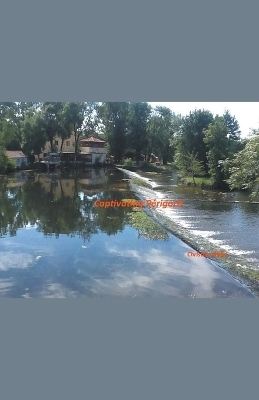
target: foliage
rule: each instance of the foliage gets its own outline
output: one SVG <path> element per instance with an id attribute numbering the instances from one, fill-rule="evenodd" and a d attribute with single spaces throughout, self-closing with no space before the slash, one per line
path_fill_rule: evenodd
<path id="1" fill-rule="evenodd" d="M 45 146 L 47 139 L 46 132 L 44 128 L 44 123 L 39 113 L 36 113 L 29 109 L 25 115 L 24 120 L 22 126 L 22 141 L 23 139 L 22 146 L 23 150 L 29 157 L 32 153 L 38 155 L 41 153 Z"/>
<path id="2" fill-rule="evenodd" d="M 156 223 L 148 216 L 142 211 L 136 210 L 133 211 L 129 213 L 128 214 L 128 221 L 131 226 L 138 230 L 140 236 L 142 236 L 150 240 L 162 240 L 167 241 L 169 240 L 169 236 L 166 230 L 157 223 Z"/>
<path id="3" fill-rule="evenodd" d="M 212 179 L 207 177 L 195 177 L 195 180 L 196 186 L 207 187 L 211 187 L 213 184 Z M 181 182 L 187 184 L 191 184 L 193 183 L 193 179 L 190 177 L 185 177 L 180 179 Z"/>
<path id="4" fill-rule="evenodd" d="M 129 166 L 130 167 L 134 165 L 134 164 L 131 158 L 127 158 L 124 162 L 125 167 L 126 166 Z"/>
<path id="5" fill-rule="evenodd" d="M 108 150 L 114 157 L 115 163 L 120 163 L 121 161 L 127 145 L 127 139 L 126 135 L 127 131 L 128 119 L 129 103 L 125 102 L 104 102 L 98 109 L 98 115 L 102 123 L 103 130 L 108 146 Z"/>
<path id="6" fill-rule="evenodd" d="M 207 170 L 207 162 L 206 145 L 204 141 L 204 131 L 214 120 L 213 115 L 210 111 L 206 110 L 195 110 L 188 115 L 182 119 L 180 128 L 175 136 L 174 145 L 178 154 L 178 162 L 181 155 L 184 159 L 186 153 L 193 153 L 197 154 L 197 159 L 202 162 L 205 169 Z M 181 162 L 184 163 L 184 160 Z"/>
<path id="7" fill-rule="evenodd" d="M 240 136 L 241 131 L 240 130 L 239 124 L 235 116 L 231 116 L 230 112 L 226 109 L 223 115 L 223 119 L 228 132 L 228 156 L 231 156 L 230 157 L 243 148 L 242 143 Z"/>
<path id="8" fill-rule="evenodd" d="M 43 103 L 42 108 L 40 112 L 40 116 L 42 120 L 43 125 L 43 129 L 45 130 L 47 137 L 47 139 L 50 143 L 51 148 L 51 152 L 55 152 L 54 144 L 54 140 L 55 136 L 59 136 L 60 133 L 62 129 L 62 123 L 61 114 L 62 106 L 63 106 L 61 102 L 47 102 Z"/>
<path id="9" fill-rule="evenodd" d="M 241 189 L 245 190 L 250 189 L 252 190 L 252 197 L 259 193 L 259 189 L 258 185 L 259 181 L 259 135 L 256 134 L 250 138 L 245 147 L 245 148 L 236 154 L 233 159 L 226 159 L 224 163 L 224 170 L 230 173 L 230 177 L 226 180 L 231 189 Z"/>
<path id="10" fill-rule="evenodd" d="M 198 156 L 197 153 L 187 151 L 183 154 L 176 153 L 175 160 L 175 162 L 179 170 L 184 174 L 191 174 L 193 181 L 193 182 L 196 187 L 195 176 L 203 176 L 205 173 L 204 167 L 202 162 L 198 160 Z"/>
<path id="11" fill-rule="evenodd" d="M 7 150 L 21 150 L 20 143 L 20 133 L 17 115 L 16 103 L 12 103 L 0 103 L 0 131 L 2 134 L 2 139 Z"/>
<path id="12" fill-rule="evenodd" d="M 204 139 L 204 143 L 206 143 L 208 149 L 207 153 L 209 172 L 213 180 L 216 187 L 220 187 L 224 180 L 224 171 L 222 167 L 223 163 L 227 156 L 228 135 L 228 131 L 226 126 L 222 117 L 216 116 L 214 123 L 210 124 L 207 130 L 204 131 L 205 138 Z"/>
<path id="13" fill-rule="evenodd" d="M 147 132 L 148 124 L 148 120 L 151 112 L 151 108 L 148 103 L 142 102 L 138 102 L 134 103 L 129 103 L 129 108 L 128 119 L 127 140 L 128 146 L 134 148 L 136 153 L 136 160 L 138 165 L 141 158 L 141 153 L 146 150 L 148 141 L 148 130 Z"/>
<path id="14" fill-rule="evenodd" d="M 133 178 L 131 181 L 132 183 L 136 185 L 145 187 L 152 188 L 152 186 L 144 180 L 137 178 Z"/>
<path id="15" fill-rule="evenodd" d="M 6 153 L 6 150 L 4 146 L 3 134 L 1 134 L 0 137 L 0 173 L 10 172 L 15 170 L 15 164 L 14 160 L 8 157 Z"/>
<path id="16" fill-rule="evenodd" d="M 160 166 L 158 167 L 152 163 L 150 163 L 147 161 L 143 161 L 140 166 L 141 170 L 149 172 L 161 172 L 162 168 Z"/>
<path id="17" fill-rule="evenodd" d="M 94 133 L 98 123 L 97 116 L 98 103 L 94 102 L 67 102 L 63 104 L 63 109 L 60 113 L 62 117 L 62 126 L 63 130 L 58 134 L 62 139 L 62 145 L 64 140 L 64 139 L 70 137 L 72 131 L 75 138 L 75 154 L 79 154 L 79 141 L 82 136 L 87 136 Z"/>
<path id="18" fill-rule="evenodd" d="M 179 129 L 179 116 L 175 115 L 169 108 L 161 106 L 157 106 L 152 112 L 149 120 L 148 129 L 148 145 L 147 150 L 148 160 L 150 159 L 151 153 L 154 153 L 162 159 L 164 164 L 166 165 L 168 161 L 172 160 L 173 154 L 172 139 L 173 141 L 174 132 Z"/>

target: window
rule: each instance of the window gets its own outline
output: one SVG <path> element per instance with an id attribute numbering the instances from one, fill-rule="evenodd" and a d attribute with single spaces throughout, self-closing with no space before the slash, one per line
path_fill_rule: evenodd
<path id="1" fill-rule="evenodd" d="M 58 145 L 58 140 L 57 141 L 56 139 L 55 144 Z"/>
<path id="2" fill-rule="evenodd" d="M 70 141 L 66 141 L 66 146 L 70 146 Z"/>

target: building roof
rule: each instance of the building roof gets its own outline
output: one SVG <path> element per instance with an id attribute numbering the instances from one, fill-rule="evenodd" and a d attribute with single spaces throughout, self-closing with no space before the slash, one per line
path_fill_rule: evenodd
<path id="1" fill-rule="evenodd" d="M 105 140 L 92 136 L 88 137 L 80 140 L 82 141 L 80 142 L 100 142 L 104 143 L 105 141 Z"/>
<path id="2" fill-rule="evenodd" d="M 25 154 L 21 151 L 6 151 L 6 155 L 7 153 L 8 157 L 15 158 L 19 158 L 23 157 L 27 158 Z"/>

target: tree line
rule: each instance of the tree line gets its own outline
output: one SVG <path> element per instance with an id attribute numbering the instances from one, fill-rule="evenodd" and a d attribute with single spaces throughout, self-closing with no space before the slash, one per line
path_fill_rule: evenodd
<path id="1" fill-rule="evenodd" d="M 163 106 L 152 107 L 146 102 L 12 102 L 0 103 L 0 165 L 7 161 L 4 157 L 4 150 L 23 150 L 27 156 L 40 154 L 48 141 L 52 152 L 56 151 L 54 137 L 61 137 L 61 152 L 65 141 L 73 131 L 76 155 L 79 151 L 80 138 L 96 133 L 104 136 L 108 153 L 113 155 L 116 163 L 121 163 L 125 154 L 132 153 L 138 165 L 143 158 L 148 162 L 153 153 L 165 164 L 173 162 L 182 175 L 190 175 L 195 185 L 195 176 L 206 176 L 210 177 L 215 188 L 222 188 L 226 187 L 242 189 L 257 188 L 258 178 L 259 136 L 257 131 L 253 131 L 247 139 L 241 139 L 239 123 L 236 118 L 227 110 L 221 115 L 214 116 L 209 110 L 196 109 L 185 116 L 174 113 L 171 109 Z"/>

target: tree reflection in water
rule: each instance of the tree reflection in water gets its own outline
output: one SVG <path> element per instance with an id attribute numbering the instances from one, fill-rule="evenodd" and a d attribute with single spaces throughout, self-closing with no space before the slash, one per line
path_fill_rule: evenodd
<path id="1" fill-rule="evenodd" d="M 84 172 L 41 174 L 29 172 L 23 175 L 23 180 L 18 185 L 19 173 L 10 180 L 3 176 L 0 181 L 1 190 L 0 195 L 0 235 L 16 235 L 18 229 L 31 225 L 35 225 L 38 231 L 46 236 L 53 235 L 58 238 L 62 234 L 72 236 L 77 236 L 89 241 L 91 236 L 99 231 L 104 232 L 108 235 L 113 235 L 124 229 L 126 221 L 126 210 L 120 207 L 107 209 L 94 207 L 93 203 L 97 197 L 101 199 L 117 198 L 119 200 L 130 194 L 129 190 L 125 182 L 118 184 L 118 180 L 123 178 L 121 172 L 114 170 L 111 176 L 110 171 L 94 170 Z"/>

